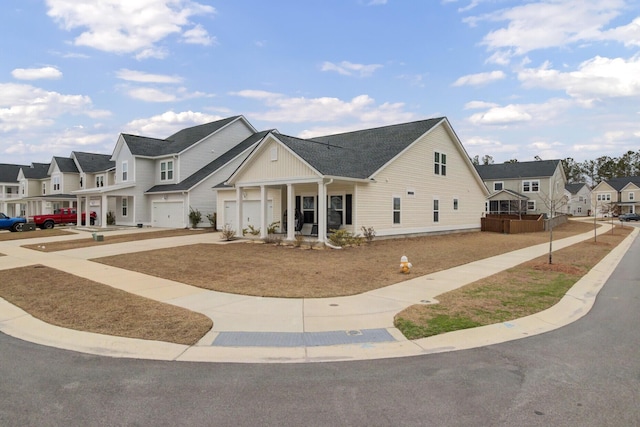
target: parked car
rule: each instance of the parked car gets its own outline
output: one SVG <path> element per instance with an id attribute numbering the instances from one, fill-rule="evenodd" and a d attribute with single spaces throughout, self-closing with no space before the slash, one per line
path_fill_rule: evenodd
<path id="1" fill-rule="evenodd" d="M 37 215 L 33 217 L 33 222 L 42 229 L 49 229 L 53 228 L 55 224 L 77 224 L 77 212 L 75 208 L 63 208 L 55 210 L 53 214 L 49 214 Z M 96 212 L 91 211 L 89 215 L 90 221 L 89 219 L 90 225 L 94 225 L 96 221 L 97 216 Z M 82 213 L 81 217 L 82 225 L 86 223 L 85 216 L 86 218 L 86 213 Z"/>
<path id="2" fill-rule="evenodd" d="M 26 222 L 26 219 L 21 217 L 7 217 L 4 213 L 0 213 L 0 230 L 9 230 L 13 232 L 18 232 L 22 231 L 23 226 Z"/>
<path id="3" fill-rule="evenodd" d="M 640 214 L 636 213 L 626 213 L 628 214 L 623 214 L 618 217 L 619 220 L 622 221 L 640 221 Z"/>

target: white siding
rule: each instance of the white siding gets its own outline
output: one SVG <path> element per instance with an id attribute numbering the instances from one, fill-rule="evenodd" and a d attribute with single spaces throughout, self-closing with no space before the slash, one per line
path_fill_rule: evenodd
<path id="1" fill-rule="evenodd" d="M 250 163 L 245 165 L 242 173 L 236 178 L 236 182 L 240 184 L 243 182 L 256 182 L 268 180 L 306 178 L 319 176 L 309 166 L 304 163 L 284 146 L 278 142 L 272 139 L 268 143 L 264 143 L 260 151 L 250 161 Z M 272 149 L 277 149 L 277 160 L 272 160 Z"/>
<path id="2" fill-rule="evenodd" d="M 485 204 L 485 187 L 478 181 L 464 152 L 459 149 L 443 126 L 439 126 L 422 138 L 377 175 L 374 183 L 358 185 L 353 199 L 357 204 L 354 208 L 354 219 L 357 211 L 357 221 L 354 225 L 356 231 L 363 226 L 373 226 L 379 235 L 386 235 L 431 232 L 479 228 L 480 220 Z M 447 176 L 434 175 L 434 155 L 436 151 L 447 155 Z M 394 226 L 392 210 L 393 197 L 401 197 L 401 224 Z M 440 201 L 439 222 L 433 223 L 433 201 L 435 197 Z M 453 210 L 453 198 L 458 198 L 458 210 Z M 408 190 L 414 191 L 414 195 L 408 195 Z"/>

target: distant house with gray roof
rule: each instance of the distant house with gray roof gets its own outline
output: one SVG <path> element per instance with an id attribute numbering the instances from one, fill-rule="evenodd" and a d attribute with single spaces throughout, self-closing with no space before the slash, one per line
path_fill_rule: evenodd
<path id="1" fill-rule="evenodd" d="M 470 230 L 478 230 L 488 191 L 447 119 L 443 117 L 326 136 L 303 139 L 272 132 L 267 133 L 225 183 L 216 187 L 218 222 L 233 228 L 239 234 L 248 226 L 259 228 L 263 238 L 269 225 L 276 223 L 288 240 L 293 240 L 296 232 L 314 236 L 322 243 L 331 229 L 346 229 L 356 234 L 362 232 L 361 227 L 373 227 L 379 237 Z"/>
<path id="2" fill-rule="evenodd" d="M 618 177 L 602 181 L 594 187 L 591 193 L 591 203 L 597 216 L 603 216 L 618 215 L 628 213 L 640 213 L 640 176 L 632 176 L 628 177 Z"/>
<path id="3" fill-rule="evenodd" d="M 514 162 L 484 165 L 474 165 L 491 194 L 487 197 L 486 213 L 507 214 L 550 214 L 551 200 L 555 201 L 554 214 L 561 213 L 567 213 L 567 200 L 565 194 L 566 177 L 560 160 L 539 160 L 527 162 Z"/>
<path id="4" fill-rule="evenodd" d="M 585 183 L 571 183 L 565 185 L 565 193 L 568 200 L 567 211 L 570 215 L 578 217 L 584 216 L 588 216 L 592 213 L 591 206 L 591 188 Z"/>
<path id="5" fill-rule="evenodd" d="M 20 204 L 16 202 L 21 197 L 20 192 L 20 183 L 18 176 L 21 168 L 28 167 L 24 165 L 0 163 L 0 212 L 4 213 L 9 216 L 19 216 L 21 212 Z"/>

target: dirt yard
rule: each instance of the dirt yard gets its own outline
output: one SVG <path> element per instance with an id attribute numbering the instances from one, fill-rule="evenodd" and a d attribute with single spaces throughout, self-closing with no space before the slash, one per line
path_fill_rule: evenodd
<path id="1" fill-rule="evenodd" d="M 549 233 L 544 232 L 515 235 L 492 233 L 472 232 L 468 233 L 412 238 L 375 240 L 371 243 L 339 250 L 324 249 L 320 250 L 258 243 L 236 243 L 225 245 L 204 244 L 108 257 L 93 260 L 106 264 L 217 291 L 258 296 L 301 298 L 314 298 L 353 295 L 473 261 L 529 246 L 549 242 Z M 554 240 L 593 230 L 593 224 L 572 221 L 553 230 Z M 400 259 L 405 254 L 413 265 L 410 275 L 399 273 Z"/>

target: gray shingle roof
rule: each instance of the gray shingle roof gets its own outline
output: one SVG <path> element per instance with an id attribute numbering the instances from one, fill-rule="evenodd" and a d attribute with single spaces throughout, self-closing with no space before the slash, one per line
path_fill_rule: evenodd
<path id="1" fill-rule="evenodd" d="M 76 165 L 72 158 L 56 157 L 54 156 L 54 160 L 58 166 L 59 172 L 68 173 L 79 173 Z"/>
<path id="2" fill-rule="evenodd" d="M 481 177 L 484 181 L 490 180 L 509 179 L 551 177 L 556 169 L 560 160 L 544 160 L 542 161 L 519 162 L 485 165 L 475 165 L 476 169 Z"/>
<path id="3" fill-rule="evenodd" d="M 622 177 L 614 178 L 604 181 L 618 191 L 621 191 L 627 184 L 632 183 L 640 187 L 640 176 L 633 176 L 629 177 Z"/>
<path id="4" fill-rule="evenodd" d="M 81 152 L 74 151 L 73 154 L 83 172 L 89 173 L 104 172 L 115 168 L 115 162 L 110 160 L 111 156 L 112 155 Z"/>
<path id="5" fill-rule="evenodd" d="M 29 167 L 25 165 L 7 164 L 0 164 L 0 182 L 5 183 L 17 183 L 18 181 L 17 179 L 20 168 L 25 168 Z"/>
<path id="6" fill-rule="evenodd" d="M 50 163 L 45 164 L 43 163 L 32 163 L 31 166 L 21 168 L 25 177 L 25 178 L 32 179 L 43 179 L 48 177 L 48 170 L 50 166 Z"/>
<path id="7" fill-rule="evenodd" d="M 222 128 L 240 117 L 241 116 L 235 116 L 212 122 L 195 126 L 181 130 L 165 139 L 152 138 L 128 134 L 122 134 L 132 154 L 137 156 L 154 157 L 180 153 L 180 152 L 204 138 Z"/>
<path id="8" fill-rule="evenodd" d="M 237 156 L 264 138 L 270 131 L 263 131 L 254 134 L 232 148 L 181 182 L 176 184 L 167 184 L 157 185 L 148 190 L 147 193 L 153 193 L 177 191 L 185 191 L 190 189 L 211 174 L 222 167 Z"/>
<path id="9" fill-rule="evenodd" d="M 586 187 L 586 183 L 571 183 L 569 184 L 565 184 L 565 189 L 571 193 L 572 194 L 577 194 L 585 185 Z"/>
<path id="10" fill-rule="evenodd" d="M 382 127 L 307 139 L 301 139 L 284 135 L 275 135 L 279 140 L 302 158 L 323 175 L 367 179 L 402 151 L 444 119 L 444 117 Z"/>

